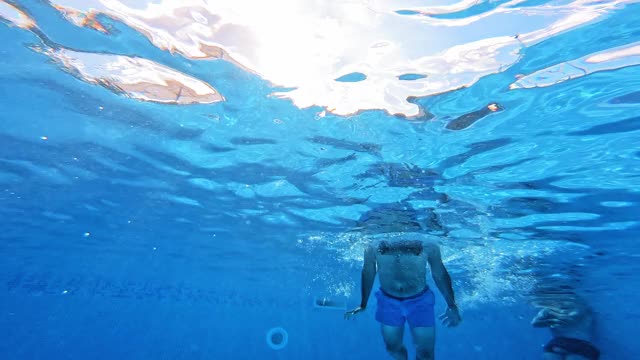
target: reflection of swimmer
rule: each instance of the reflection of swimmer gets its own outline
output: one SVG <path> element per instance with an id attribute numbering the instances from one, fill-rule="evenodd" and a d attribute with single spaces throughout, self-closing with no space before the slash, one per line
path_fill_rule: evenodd
<path id="1" fill-rule="evenodd" d="M 385 234 L 384 239 L 369 245 L 365 251 L 361 288 L 362 297 L 360 306 L 353 310 L 345 313 L 345 318 L 350 318 L 366 309 L 369 296 L 371 292 L 376 274 L 380 277 L 380 289 L 375 294 L 377 301 L 376 320 L 381 323 L 383 339 L 387 350 L 394 359 L 407 360 L 407 351 L 403 343 L 404 323 L 408 322 L 416 348 L 416 359 L 433 359 L 435 334 L 434 304 L 435 300 L 434 294 L 429 288 L 426 281 L 427 262 L 431 270 L 433 279 L 448 305 L 447 310 L 440 318 L 446 326 L 455 326 L 462 320 L 455 302 L 450 276 L 442 262 L 439 245 L 433 243 L 414 239 L 410 234 L 403 235 L 401 240 Z"/>
<path id="2" fill-rule="evenodd" d="M 592 344 L 594 319 L 592 311 L 584 302 L 584 301 L 576 296 L 572 296 L 561 300 L 546 303 L 532 321 L 532 325 L 536 327 L 548 327 L 553 337 L 544 347 L 544 360 L 598 360 L 601 352 Z"/>
<path id="3" fill-rule="evenodd" d="M 453 120 L 447 124 L 446 128 L 452 130 L 459 130 L 466 129 L 477 121 L 492 113 L 502 111 L 504 108 L 500 105 L 496 103 L 491 103 L 481 109 L 461 116 Z"/>
<path id="4" fill-rule="evenodd" d="M 432 208 L 427 208 L 419 210 L 414 209 L 411 204 L 402 202 L 403 203 L 391 204 L 376 208 L 364 214 L 358 221 L 356 227 L 351 231 L 360 231 L 367 234 L 376 234 L 400 232 L 412 232 L 416 233 L 423 232 L 433 233 L 442 231 L 443 227 L 437 215 Z"/>

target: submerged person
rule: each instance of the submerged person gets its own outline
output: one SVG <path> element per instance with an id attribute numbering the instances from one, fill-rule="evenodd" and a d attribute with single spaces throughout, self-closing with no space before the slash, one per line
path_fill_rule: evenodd
<path id="1" fill-rule="evenodd" d="M 435 298 L 426 281 L 428 263 L 436 285 L 443 296 L 448 306 L 445 312 L 440 318 L 445 326 L 457 326 L 462 320 L 455 302 L 451 279 L 442 261 L 439 245 L 431 242 L 418 240 L 399 240 L 395 241 L 391 240 L 376 241 L 365 249 L 361 281 L 361 302 L 359 307 L 345 313 L 345 318 L 351 318 L 366 309 L 376 274 L 379 276 L 380 288 L 376 293 L 377 303 L 376 320 L 381 323 L 382 336 L 388 352 L 395 360 L 407 360 L 407 350 L 403 343 L 405 320 L 409 325 L 416 348 L 416 356 L 418 360 L 434 359 L 435 325 L 434 306 Z"/>
<path id="2" fill-rule="evenodd" d="M 592 344 L 594 327 L 594 319 L 592 311 L 580 297 L 573 297 L 569 299 L 565 299 L 553 304 L 549 304 L 539 311 L 532 321 L 533 327 L 548 327 L 553 337 L 544 347 L 544 360 L 598 360 L 600 356 L 600 351 Z"/>

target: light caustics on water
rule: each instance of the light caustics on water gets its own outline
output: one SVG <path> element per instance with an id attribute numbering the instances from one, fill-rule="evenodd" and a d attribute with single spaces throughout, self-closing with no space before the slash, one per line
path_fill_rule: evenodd
<path id="1" fill-rule="evenodd" d="M 4 18 L 14 25 L 21 28 L 27 29 L 31 28 L 35 26 L 35 22 L 26 14 L 22 11 L 14 6 L 3 1 L 0 1 L 0 18 Z"/>
<path id="2" fill-rule="evenodd" d="M 35 21 L 22 11 L 0 0 L 0 17 L 4 18 L 20 28 L 30 29 L 43 40 L 44 45 L 35 49 L 47 55 L 57 62 L 66 71 L 89 83 L 102 85 L 117 92 L 123 93 L 132 98 L 145 101 L 180 104 L 205 103 L 212 103 L 224 100 L 222 96 L 207 83 L 147 59 L 120 55 L 74 51 L 52 43 L 37 27 Z M 105 28 L 94 26 L 98 31 Z"/>
<path id="3" fill-rule="evenodd" d="M 222 239 L 233 231 L 253 240 L 256 229 L 303 229 L 306 234 L 247 244 L 250 254 L 271 263 L 269 248 L 284 256 L 295 238 L 297 251 L 310 254 L 290 262 L 302 269 L 313 267 L 311 286 L 323 287 L 321 308 L 358 294 L 357 278 L 335 272 L 336 261 L 359 267 L 365 243 L 388 222 L 424 223 L 422 230 L 443 241 L 443 256 L 459 286 L 458 299 L 463 308 L 501 301 L 512 302 L 523 294 L 539 292 L 540 284 L 551 284 L 554 289 L 579 289 L 580 273 L 604 247 L 582 238 L 587 232 L 628 231 L 638 224 L 632 214 L 638 202 L 635 172 L 637 115 L 624 113 L 637 104 L 637 89 L 622 84 L 613 92 L 588 91 L 620 80 L 626 73 L 587 77 L 591 74 L 640 64 L 640 42 L 626 23 L 595 41 L 587 38 L 557 58 L 554 53 L 582 34 L 576 30 L 564 38 L 561 34 L 620 13 L 633 1 L 550 1 L 530 6 L 528 1 L 440 1 L 429 7 L 414 6 L 417 1 L 281 1 L 277 6 L 263 1 L 89 1 L 55 0 L 21 8 L 16 2 L 0 1 L 0 27 L 10 36 L 25 35 L 13 50 L 26 46 L 37 52 L 29 60 L 50 72 L 29 74 L 30 84 L 4 82 L 18 91 L 7 97 L 14 101 L 26 90 L 43 95 L 17 108 L 5 129 L 1 176 L 11 192 L 4 210 L 14 231 L 4 237 L 26 238 L 22 216 L 35 209 L 25 226 L 59 238 L 96 241 L 95 250 L 113 251 L 110 242 L 97 243 L 102 238 L 117 236 L 144 222 L 144 230 L 167 225 L 167 243 L 202 241 L 204 252 L 185 250 L 185 258 L 210 264 L 210 254 L 227 253 Z M 207 288 L 184 291 L 179 286 L 166 288 L 142 283 L 115 282 L 113 288 L 125 288 L 103 296 L 168 298 L 217 304 L 223 294 Z M 435 121 L 422 124 L 388 120 L 368 113 L 352 121 L 297 121 L 307 114 L 287 105 L 289 100 L 299 107 L 319 106 L 309 111 L 347 115 L 374 108 L 412 118 L 431 110 Z M 278 88 L 272 95 L 286 100 L 255 100 L 263 94 L 235 80 L 236 69 L 252 72 Z M 407 98 L 428 96 L 471 86 L 483 77 L 510 69 L 515 78 L 500 75 L 499 81 L 476 84 L 473 89 L 422 101 L 435 107 L 422 109 Z M 141 234 L 122 249 L 161 254 L 164 242 Z M 188 107 L 140 106 L 139 100 L 167 104 L 209 104 L 232 99 L 227 106 Z M 59 294 L 56 282 L 35 271 L 42 293 Z M 89 297 L 102 291 L 89 280 L 70 293 Z M 595 116 L 565 99 L 563 94 L 582 104 L 607 104 Z M 52 197 L 63 186 L 77 186 L 72 202 Z M 235 247 L 215 269 L 238 267 Z M 36 206 L 20 198 L 26 190 L 48 201 Z M 337 254 L 317 266 L 315 249 Z M 367 211 L 369 219 L 379 219 L 381 227 L 362 228 Z M 48 30 L 68 20 L 70 34 Z M 47 76 L 59 69 L 70 74 L 50 82 Z M 578 96 L 556 85 L 583 76 L 583 80 L 567 84 Z M 45 6 L 54 20 L 28 10 Z M 67 103 L 59 107 L 45 101 L 51 94 Z M 109 223 L 109 235 L 101 234 L 99 218 Z M 13 289 L 29 289 L 27 280 L 16 280 Z M 272 307 L 275 301 L 263 299 L 251 306 Z M 102 98 L 100 86 L 121 96 Z M 146 48 L 132 49 L 144 37 L 150 41 Z M 43 120 L 38 107 L 56 115 Z M 497 121 L 482 120 L 479 127 L 468 127 L 488 115 Z M 75 89 L 86 90 L 85 97 L 72 96 Z M 604 25 L 584 28 L 603 32 Z M 615 46 L 602 39 L 615 36 Z M 611 105 L 630 100 L 628 107 Z M 61 145 L 61 137 L 75 140 Z M 540 114 L 526 114 L 539 107 Z"/>
<path id="4" fill-rule="evenodd" d="M 522 77 L 517 81 L 510 85 L 510 89 L 517 89 L 552 86 L 556 84 L 588 75 L 595 72 L 607 71 L 640 64 L 640 41 L 635 43 L 585 56 L 571 61 L 563 62 Z"/>
<path id="5" fill-rule="evenodd" d="M 155 46 L 180 54 L 190 59 L 223 59 L 259 75 L 273 84 L 291 90 L 273 92 L 274 96 L 289 99 L 300 108 L 318 105 L 335 114 L 346 115 L 376 108 L 411 118 L 424 114 L 423 108 L 407 100 L 412 97 L 423 97 L 470 86 L 484 76 L 501 72 L 518 62 L 523 48 L 583 25 L 603 19 L 608 13 L 636 0 L 550 2 L 543 5 L 529 6 L 524 1 L 514 0 L 498 4 L 489 11 L 473 13 L 478 1 L 441 2 L 429 7 L 416 7 L 413 1 L 368 0 L 320 3 L 312 1 L 287 0 L 274 4 L 262 1 L 170 0 L 153 1 L 81 0 L 52 0 L 51 4 L 75 25 L 88 27 L 109 35 L 109 28 L 100 22 L 100 14 L 122 22 L 144 34 Z M 214 89 L 215 84 L 207 84 L 144 59 L 109 55 L 86 54 L 59 49 L 46 52 L 88 82 L 100 82 L 115 87 L 137 99 L 181 103 L 207 103 L 224 100 Z M 1 0 L 0 16 L 23 28 L 35 27 L 32 19 Z M 637 58 L 632 51 L 617 58 L 618 67 L 638 64 Z M 511 88 L 529 87 L 531 77 L 517 80 Z M 356 73 L 352 81 L 335 81 Z M 491 25 L 500 22 L 499 29 Z"/>
<path id="6" fill-rule="evenodd" d="M 66 69 L 88 83 L 100 84 L 121 91 L 133 98 L 141 100 L 165 103 L 185 104 L 200 103 L 213 103 L 223 100 L 222 96 L 207 83 L 181 73 L 167 67 L 146 59 L 116 55 L 78 52 L 62 48 L 55 49 L 51 48 L 44 52 L 58 62 Z"/>

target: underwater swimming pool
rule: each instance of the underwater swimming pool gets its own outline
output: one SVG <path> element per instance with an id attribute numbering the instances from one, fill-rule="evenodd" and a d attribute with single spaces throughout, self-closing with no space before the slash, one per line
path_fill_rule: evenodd
<path id="1" fill-rule="evenodd" d="M 635 359 L 640 350 L 633 328 L 637 320 L 640 214 L 640 5 L 635 0 L 499 1 L 298 1 L 0 0 L 0 313 L 1 359 L 388 359 L 373 306 L 355 320 L 345 321 L 342 314 L 359 303 L 363 252 L 369 240 L 416 233 L 439 243 L 464 321 L 455 329 L 437 325 L 436 354 L 437 359 L 540 359 L 551 332 L 530 324 L 540 309 L 561 309 L 579 297 L 594 316 L 592 341 L 606 359 Z M 436 290 L 436 315 L 447 307 Z"/>

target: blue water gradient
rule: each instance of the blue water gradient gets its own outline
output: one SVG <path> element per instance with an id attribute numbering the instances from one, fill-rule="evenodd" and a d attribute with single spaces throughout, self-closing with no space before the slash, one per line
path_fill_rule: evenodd
<path id="1" fill-rule="evenodd" d="M 596 341 L 606 359 L 633 359 L 640 353 L 634 330 L 637 318 L 640 220 L 640 66 L 595 73 L 548 87 L 508 90 L 516 77 L 599 51 L 640 41 L 640 5 L 632 4 L 598 21 L 524 49 L 520 61 L 502 72 L 484 77 L 469 88 L 412 100 L 426 110 L 424 117 L 412 120 L 371 110 L 344 118 L 317 107 L 299 109 L 289 101 L 270 96 L 273 86 L 253 73 L 222 60 L 191 60 L 154 47 L 142 34 L 106 16 L 100 19 L 111 28 L 111 35 L 73 26 L 45 1 L 19 1 L 51 42 L 76 50 L 144 57 L 211 84 L 226 98 L 224 102 L 183 106 L 137 101 L 113 89 L 81 81 L 37 50 L 43 39 L 15 26 L 0 24 L 0 327 L 0 359 L 384 359 L 384 347 L 371 310 L 354 322 L 345 322 L 340 311 L 314 307 L 314 297 L 325 296 L 354 305 L 358 303 L 362 244 L 378 228 L 356 231 L 371 219 L 427 224 L 421 231 L 439 238 L 465 319 L 458 329 L 439 328 L 436 349 L 439 359 L 539 359 L 549 333 L 530 326 L 536 289 L 547 283 L 584 296 L 595 311 L 598 325 Z M 504 110 L 485 114 L 466 127 L 449 131 L 447 123 L 484 108 L 490 103 L 498 103 Z M 265 333 L 276 326 L 288 330 L 288 347 L 274 352 L 265 341 Z M 464 17 L 489 10 L 504 2 L 485 2 L 449 17 Z M 438 297 L 437 313 L 445 308 Z"/>

